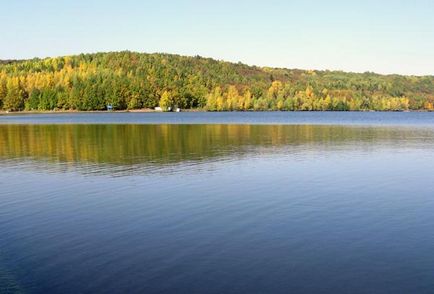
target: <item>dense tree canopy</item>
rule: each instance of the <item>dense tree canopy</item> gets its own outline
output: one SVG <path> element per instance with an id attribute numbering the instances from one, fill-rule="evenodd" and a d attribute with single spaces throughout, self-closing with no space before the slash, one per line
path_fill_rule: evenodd
<path id="1" fill-rule="evenodd" d="M 301 110 L 305 111 L 320 110 L 383 110 L 388 111 L 411 110 L 432 110 L 434 102 L 434 76 L 425 77 L 350 73 L 331 71 L 312 71 L 257 67 L 220 61 L 199 57 L 188 57 L 165 54 L 149 54 L 129 52 L 114 52 L 18 61 L 0 61 L 0 109 L 12 111 L 31 110 L 104 110 L 109 103 L 117 110 L 131 109 L 152 108 L 160 105 L 164 109 L 176 107 L 185 108 L 202 108 L 210 111 L 285 110 Z"/>

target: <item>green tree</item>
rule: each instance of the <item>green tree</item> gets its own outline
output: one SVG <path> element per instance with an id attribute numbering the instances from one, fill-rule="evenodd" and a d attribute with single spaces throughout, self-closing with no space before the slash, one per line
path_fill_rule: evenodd
<path id="1" fill-rule="evenodd" d="M 17 61 L 0 62 L 0 108 L 10 110 L 35 109 L 56 109 L 105 110 L 107 104 L 112 104 L 115 109 L 152 108 L 159 105 L 162 94 L 166 91 L 170 93 L 170 105 L 184 108 L 203 108 L 212 111 L 239 110 L 382 110 L 394 111 L 410 110 L 431 110 L 434 103 L 434 76 L 412 77 L 392 75 L 385 76 L 372 73 L 357 74 L 334 71 L 310 71 L 253 67 L 242 64 L 236 64 L 199 57 L 189 57 L 166 54 L 145 54 L 125 51 L 108 53 L 82 54 L 75 56 Z M 226 90 L 219 95 L 212 93 L 218 88 Z"/>

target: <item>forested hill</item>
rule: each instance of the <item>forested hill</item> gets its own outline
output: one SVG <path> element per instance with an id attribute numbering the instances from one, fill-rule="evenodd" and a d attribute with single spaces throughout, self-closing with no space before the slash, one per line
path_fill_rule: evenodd
<path id="1" fill-rule="evenodd" d="M 376 110 L 432 110 L 434 102 L 434 76 L 421 77 L 392 75 L 385 76 L 372 73 L 349 73 L 329 71 L 313 71 L 267 68 L 256 67 L 214 60 L 208 58 L 161 54 L 149 54 L 129 52 L 114 52 L 18 61 L 0 61 L 0 109 L 13 111 L 30 110 L 103 110 L 110 104 L 117 110 L 160 107 L 200 108 L 212 111 L 237 110 Z"/>

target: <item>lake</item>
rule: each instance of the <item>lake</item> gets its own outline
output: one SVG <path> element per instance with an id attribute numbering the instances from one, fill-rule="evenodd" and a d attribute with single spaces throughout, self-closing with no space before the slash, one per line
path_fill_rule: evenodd
<path id="1" fill-rule="evenodd" d="M 267 112 L 263 113 L 101 113 L 0 115 L 0 293 L 432 293 L 434 288 L 434 113 L 294 113 Z"/>

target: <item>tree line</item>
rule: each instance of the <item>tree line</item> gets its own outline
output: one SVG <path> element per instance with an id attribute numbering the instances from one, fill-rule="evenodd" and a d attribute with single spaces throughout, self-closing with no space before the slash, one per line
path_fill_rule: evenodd
<path id="1" fill-rule="evenodd" d="M 313 71 L 258 67 L 237 63 L 224 62 L 198 56 L 193 57 L 165 54 L 152 54 L 125 52 L 86 54 L 53 58 L 0 62 L 0 109 L 12 111 L 78 110 L 82 111 L 103 110 L 110 104 L 117 110 L 152 108 L 159 106 L 165 109 L 177 107 L 188 109 L 198 108 L 210 111 L 262 111 L 269 110 L 292 111 L 362 111 L 367 110 L 390 111 L 417 110 L 433 110 L 434 98 L 434 76 L 419 76 L 381 75 L 373 73 L 348 73 L 336 71 Z"/>

